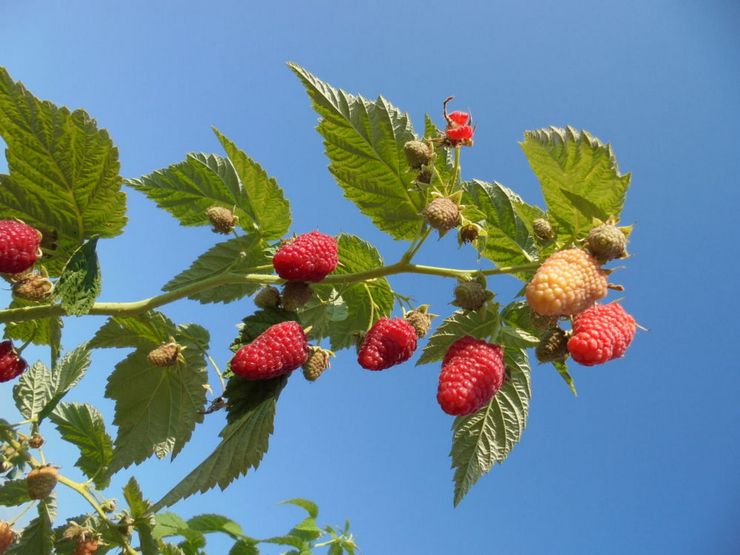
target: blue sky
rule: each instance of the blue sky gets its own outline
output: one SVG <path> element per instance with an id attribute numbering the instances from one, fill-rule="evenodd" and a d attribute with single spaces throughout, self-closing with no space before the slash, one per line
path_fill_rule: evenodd
<path id="1" fill-rule="evenodd" d="M 372 97 L 380 93 L 410 114 L 418 130 L 425 112 L 436 113 L 443 97 L 457 95 L 455 107 L 471 109 L 478 125 L 475 147 L 465 152 L 464 176 L 503 182 L 531 202 L 542 204 L 538 186 L 518 145 L 525 129 L 567 124 L 586 129 L 613 145 L 622 170 L 634 174 L 623 221 L 636 224 L 628 261 L 615 279 L 626 287 L 624 304 L 650 332 L 638 335 L 626 358 L 598 368 L 572 368 L 580 396 L 574 399 L 550 367 L 533 367 L 533 395 L 528 428 L 507 462 L 484 477 L 457 509 L 453 509 L 449 452 L 451 422 L 434 401 L 438 368 L 409 364 L 381 374 L 360 371 L 350 353 L 344 351 L 317 385 L 293 379 L 279 401 L 275 435 L 261 468 L 222 493 L 215 490 L 177 506 L 182 515 L 221 511 L 239 520 L 250 535 L 266 536 L 283 531 L 299 514 L 276 503 L 295 496 L 311 498 L 322 507 L 322 521 L 339 523 L 348 516 L 365 554 L 535 553 L 737 553 L 740 549 L 740 454 L 737 289 L 738 128 L 740 113 L 740 5 L 731 1 L 516 2 L 280 2 L 50 2 L 1 0 L 0 5 L 0 64 L 38 96 L 86 110 L 108 129 L 120 149 L 123 176 L 135 177 L 178 161 L 189 151 L 220 152 L 209 126 L 216 125 L 276 177 L 293 203 L 295 231 L 351 232 L 374 242 L 389 261 L 405 249 L 381 234 L 343 197 L 328 172 L 309 99 L 284 62 L 294 60 L 333 85 Z M 217 240 L 205 229 L 182 228 L 138 193 L 129 190 L 130 222 L 123 236 L 99 244 L 104 274 L 104 301 L 146 298 Z M 154 461 L 120 473 L 116 487 L 136 473 L 149 497 L 158 498 L 214 446 L 223 417 L 214 414 L 197 430 L 192 445 L 172 464 Z M 176 321 L 197 321 L 212 330 L 213 356 L 225 364 L 235 324 L 254 308 L 247 302 L 204 307 L 183 301 L 165 310 Z M 93 369 L 71 399 L 99 405 L 111 425 L 111 402 L 101 398 L 105 378 L 122 353 L 96 352 Z M 453 284 L 440 278 L 398 278 L 393 286 L 445 314 Z M 467 267 L 477 263 L 472 252 L 458 250 L 452 239 L 423 248 L 418 261 Z M 102 320 L 66 321 L 64 344 L 68 349 L 90 337 Z M 518 286 L 505 276 L 490 284 L 506 300 Z M 64 515 L 87 510 L 79 500 L 63 493 Z M 73 476 L 75 454 L 69 448 L 57 460 Z M 10 388 L 0 389 L 2 417 L 10 417 Z M 225 553 L 224 544 L 214 543 L 209 553 Z"/>

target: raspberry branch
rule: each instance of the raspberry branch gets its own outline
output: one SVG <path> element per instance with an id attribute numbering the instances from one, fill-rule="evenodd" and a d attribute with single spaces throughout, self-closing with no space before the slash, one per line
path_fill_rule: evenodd
<path id="1" fill-rule="evenodd" d="M 89 311 L 89 315 L 117 316 L 141 314 L 197 293 L 228 285 L 258 284 L 269 285 L 286 283 L 280 277 L 270 274 L 226 274 L 208 278 L 201 281 L 144 300 L 129 302 L 96 302 Z M 362 282 L 392 275 L 407 273 L 429 275 L 458 279 L 468 279 L 475 274 L 491 275 L 510 274 L 538 268 L 540 263 L 535 263 L 482 270 L 478 269 L 459 269 L 413 264 L 402 260 L 396 263 L 361 272 L 338 275 L 330 275 L 323 279 L 323 284 L 340 284 Z M 0 311 L 0 323 L 24 321 L 66 315 L 64 308 L 59 304 L 48 304 L 8 309 Z"/>

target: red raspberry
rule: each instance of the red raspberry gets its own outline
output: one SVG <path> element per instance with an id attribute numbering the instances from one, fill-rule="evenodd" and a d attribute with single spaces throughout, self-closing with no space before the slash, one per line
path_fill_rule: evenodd
<path id="1" fill-rule="evenodd" d="M 27 368 L 27 362 L 16 353 L 14 349 L 11 341 L 7 340 L 0 343 L 0 382 L 7 382 L 21 375 Z"/>
<path id="2" fill-rule="evenodd" d="M 39 246 L 42 234 L 36 229 L 21 222 L 10 220 L 1 220 L 0 225 L 0 272 L 14 274 L 26 271 L 31 268 L 40 254 Z"/>
<path id="3" fill-rule="evenodd" d="M 273 259 L 273 265 L 276 271 L 281 278 L 291 281 L 318 282 L 322 280 L 335 269 L 338 263 L 338 251 L 336 238 L 314 231 L 299 236 L 279 248 Z"/>
<path id="4" fill-rule="evenodd" d="M 10 523 L 3 521 L 0 524 L 0 554 L 4 554 L 9 547 L 14 542 L 16 534 L 12 529 Z"/>
<path id="5" fill-rule="evenodd" d="M 250 343 L 240 348 L 231 361 L 230 366 L 233 372 L 243 378 L 250 380 L 260 380 L 273 378 L 291 372 L 301 366 L 306 362 L 309 352 L 309 348 L 305 334 L 300 324 L 294 321 L 286 321 L 272 326 Z"/>
<path id="6" fill-rule="evenodd" d="M 365 336 L 358 353 L 358 363 L 365 369 L 376 371 L 385 369 L 404 362 L 412 356 L 417 346 L 417 337 L 415 329 L 409 322 L 402 318 L 381 318 L 371 328 Z"/>
<path id="7" fill-rule="evenodd" d="M 472 126 L 468 125 L 461 125 L 463 126 L 449 128 L 445 130 L 445 135 L 448 140 L 454 143 L 466 143 L 471 141 L 474 134 L 474 130 Z"/>
<path id="8" fill-rule="evenodd" d="M 636 329 L 635 319 L 630 315 L 617 302 L 604 305 L 595 305 L 577 316 L 573 322 L 573 335 L 569 340 L 567 346 L 569 353 L 576 362 L 588 366 L 602 364 L 610 360 L 623 356 L 634 336 Z"/>
<path id="9" fill-rule="evenodd" d="M 441 407 L 446 413 L 457 416 L 467 415 L 476 412 L 489 402 L 494 395 L 501 389 L 505 379 L 505 368 L 502 347 L 466 335 L 450 346 L 443 360 L 438 389 L 437 399 Z"/>
<path id="10" fill-rule="evenodd" d="M 449 113 L 447 117 L 452 122 L 457 125 L 462 126 L 468 124 L 470 118 L 470 114 L 466 112 L 460 111 L 454 111 Z"/>

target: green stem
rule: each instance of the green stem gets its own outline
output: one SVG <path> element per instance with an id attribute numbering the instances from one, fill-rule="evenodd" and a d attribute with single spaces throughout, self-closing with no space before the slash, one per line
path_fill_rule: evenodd
<path id="1" fill-rule="evenodd" d="M 455 150 L 455 156 L 453 174 L 451 186 L 451 192 L 455 192 L 457 186 L 459 181 L 460 173 L 460 169 L 461 147 L 456 145 Z"/>
<path id="2" fill-rule="evenodd" d="M 116 527 L 109 521 L 107 516 L 100 505 L 90 492 L 86 484 L 76 482 L 60 474 L 57 477 L 58 482 L 73 490 L 84 498 L 89 503 L 108 526 L 120 536 L 124 552 L 128 555 L 140 555 L 139 552 L 131 547 L 126 537 L 118 531 Z"/>
<path id="3" fill-rule="evenodd" d="M 11 526 L 15 525 L 15 523 L 19 520 L 32 508 L 36 505 L 36 501 L 32 501 L 23 508 L 23 510 L 10 521 L 7 523 Z"/>
<path id="4" fill-rule="evenodd" d="M 214 360 L 210 354 L 206 352 L 206 356 L 216 373 L 220 382 L 222 393 L 225 391 L 225 382 L 223 376 L 223 374 Z"/>
<path id="5" fill-rule="evenodd" d="M 135 315 L 151 310 L 197 293 L 226 285 L 263 284 L 280 284 L 285 281 L 272 274 L 222 274 L 140 301 L 118 303 L 112 302 L 100 302 L 94 304 L 89 314 L 110 316 Z M 464 278 L 476 273 L 487 275 L 509 274 L 537 268 L 540 263 L 534 263 L 483 270 L 475 269 L 453 269 L 413 264 L 403 259 L 396 263 L 365 271 L 345 274 L 330 275 L 323 279 L 322 284 L 349 284 L 403 273 L 422 274 L 453 278 Z M 65 312 L 61 305 L 40 305 L 8 309 L 0 311 L 0 323 L 9 322 L 19 322 L 55 316 L 64 316 Z"/>
<path id="6" fill-rule="evenodd" d="M 412 242 L 408 249 L 401 258 L 401 262 L 408 263 L 412 260 L 423 244 L 428 237 L 432 229 L 431 227 L 425 225 L 425 226 L 420 235 L 415 242 Z"/>

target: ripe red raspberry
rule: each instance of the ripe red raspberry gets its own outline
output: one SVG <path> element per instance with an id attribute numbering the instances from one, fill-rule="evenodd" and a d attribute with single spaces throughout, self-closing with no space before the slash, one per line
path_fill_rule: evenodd
<path id="1" fill-rule="evenodd" d="M 578 315 L 573 322 L 573 334 L 567 345 L 568 350 L 574 361 L 587 366 L 601 364 L 624 355 L 634 336 L 636 329 L 636 321 L 617 302 L 604 305 L 596 305 Z"/>
<path id="2" fill-rule="evenodd" d="M 26 369 L 28 365 L 26 361 L 18 355 L 14 349 L 11 341 L 7 340 L 0 343 L 0 382 L 7 382 L 21 375 Z"/>
<path id="3" fill-rule="evenodd" d="M 1 220 L 0 225 L 0 272 L 13 274 L 22 272 L 31 268 L 40 254 L 39 246 L 42 234 L 34 228 L 24 223 L 12 220 Z"/>
<path id="4" fill-rule="evenodd" d="M 365 336 L 359 350 L 358 357 L 358 363 L 365 369 L 376 371 L 385 369 L 404 362 L 412 356 L 417 346 L 417 337 L 415 329 L 409 322 L 402 318 L 381 318 L 371 328 Z"/>
<path id="5" fill-rule="evenodd" d="M 91 538 L 83 537 L 78 539 L 75 548 L 74 555 L 92 555 L 98 551 L 99 545 L 99 541 L 95 538 Z"/>
<path id="6" fill-rule="evenodd" d="M 466 335 L 453 343 L 449 348 L 443 360 L 438 389 L 437 399 L 444 412 L 457 416 L 472 414 L 485 406 L 501 388 L 505 379 L 505 366 L 501 347 Z"/>
<path id="7" fill-rule="evenodd" d="M 460 125 L 462 126 L 449 128 L 445 130 L 445 135 L 448 140 L 454 144 L 471 143 L 474 133 L 474 128 L 469 125 Z"/>
<path id="8" fill-rule="evenodd" d="M 526 297 L 531 308 L 537 313 L 544 316 L 556 316 L 577 314 L 588 308 L 607 294 L 607 280 L 597 261 L 588 253 L 576 247 L 554 253 L 542 264 L 526 288 Z"/>
<path id="9" fill-rule="evenodd" d="M 243 378 L 250 380 L 261 380 L 273 378 L 291 372 L 304 364 L 308 356 L 309 348 L 305 334 L 300 324 L 294 321 L 286 321 L 272 326 L 247 345 L 241 347 L 231 361 L 230 366 L 233 372 Z"/>
<path id="10" fill-rule="evenodd" d="M 281 278 L 291 281 L 318 282 L 322 280 L 335 269 L 338 263 L 338 251 L 336 238 L 314 231 L 299 236 L 279 248 L 273 259 L 273 265 L 276 271 Z"/>
<path id="11" fill-rule="evenodd" d="M 467 125 L 470 119 L 470 114 L 466 112 L 460 111 L 454 111 L 450 113 L 447 116 L 450 121 L 459 126 Z"/>

